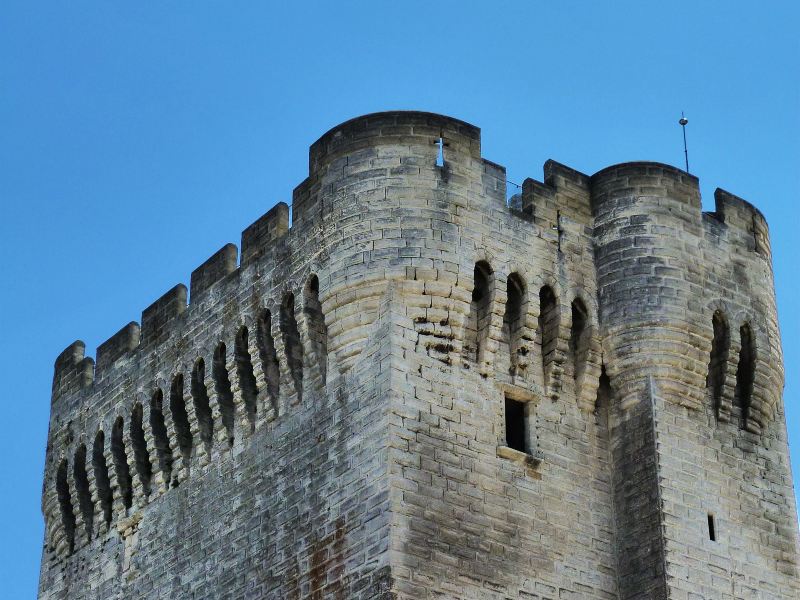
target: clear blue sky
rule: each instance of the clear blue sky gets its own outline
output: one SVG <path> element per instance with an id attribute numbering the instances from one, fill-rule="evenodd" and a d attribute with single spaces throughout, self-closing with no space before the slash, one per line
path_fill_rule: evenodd
<path id="1" fill-rule="evenodd" d="M 85 340 L 89 353 L 176 282 L 187 282 L 191 270 L 279 200 L 289 201 L 293 187 L 307 175 L 307 146 L 334 124 L 360 114 L 395 108 L 442 112 L 482 127 L 484 156 L 507 167 L 511 181 L 542 177 L 541 164 L 550 157 L 589 174 L 616 162 L 641 159 L 683 164 L 678 116 L 687 111 L 691 169 L 700 177 L 705 207 L 713 210 L 713 191 L 718 185 L 753 202 L 765 213 L 771 228 L 787 374 L 785 396 L 795 471 L 800 467 L 800 335 L 797 265 L 800 175 L 800 10 L 797 2 L 461 2 L 447 1 L 291 3 L 222 2 L 40 3 L 4 0 L 0 9 L 0 251 L 4 292 L 0 298 L 0 407 L 0 597 L 34 598 L 43 536 L 40 497 L 53 359 L 74 338 Z"/>

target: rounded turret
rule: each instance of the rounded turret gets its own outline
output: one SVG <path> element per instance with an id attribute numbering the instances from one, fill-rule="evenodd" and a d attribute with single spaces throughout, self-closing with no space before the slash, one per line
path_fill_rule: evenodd
<path id="1" fill-rule="evenodd" d="M 774 289 L 769 261 L 769 241 L 764 217 L 747 203 L 717 194 L 717 212 L 708 218 L 700 212 L 700 196 L 697 177 L 670 166 L 657 163 L 637 162 L 611 166 L 592 175 L 592 204 L 599 299 L 609 371 L 617 386 L 621 403 L 636 402 L 652 377 L 663 395 L 678 404 L 697 409 L 709 403 L 707 385 L 709 357 L 712 350 L 712 318 L 716 310 L 724 314 L 733 331 L 730 354 L 732 373 L 728 374 L 727 397 L 709 401 L 722 407 L 717 413 L 725 419 L 733 411 L 743 427 L 757 432 L 771 418 L 781 390 L 775 383 L 782 380 L 781 357 L 775 324 Z M 742 342 L 737 334 L 745 326 L 752 331 L 753 391 L 735 390 L 736 366 Z"/>
<path id="2" fill-rule="evenodd" d="M 701 271 L 691 265 L 701 253 L 700 198 L 697 178 L 673 167 L 657 163 L 636 162 L 617 165 L 601 170 L 592 177 L 592 208 L 594 219 L 595 258 L 598 277 L 599 302 L 609 374 L 617 385 L 621 402 L 637 402 L 649 375 L 656 377 L 676 400 L 690 406 L 698 407 L 702 404 L 705 375 L 696 365 L 703 362 L 708 349 L 700 334 L 706 328 L 697 326 L 691 312 L 699 310 L 703 284 Z"/>
<path id="3" fill-rule="evenodd" d="M 441 256 L 441 249 L 431 246 L 440 243 L 452 229 L 457 210 L 456 198 L 466 198 L 471 186 L 483 175 L 479 129 L 460 120 L 430 113 L 397 111 L 379 113 L 358 117 L 333 128 L 310 147 L 309 178 L 293 204 L 293 217 L 299 229 L 311 227 L 318 231 L 325 260 L 320 262 L 320 298 L 328 327 L 328 349 L 336 370 L 347 371 L 362 350 L 378 313 L 379 302 L 391 280 L 437 278 L 434 259 Z"/>

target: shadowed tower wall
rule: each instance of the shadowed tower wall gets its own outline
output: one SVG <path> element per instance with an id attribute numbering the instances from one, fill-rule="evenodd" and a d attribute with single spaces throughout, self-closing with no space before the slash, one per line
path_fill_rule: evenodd
<path id="1" fill-rule="evenodd" d="M 310 148 L 309 177 L 294 190 L 290 228 L 288 206 L 280 203 L 243 232 L 240 250 L 230 243 L 192 273 L 190 287 L 177 285 L 87 358 L 79 341 L 57 358 L 42 504 L 46 523 L 39 598 L 689 598 L 795 598 L 799 594 L 797 526 L 781 394 L 783 374 L 766 222 L 750 204 L 718 189 L 715 213 L 701 213 L 697 178 L 666 165 L 628 162 L 588 176 L 548 160 L 543 182 L 527 179 L 521 193 L 507 200 L 505 170 L 481 157 L 479 129 L 461 121 L 429 113 L 395 112 L 363 116 L 332 129 Z"/>

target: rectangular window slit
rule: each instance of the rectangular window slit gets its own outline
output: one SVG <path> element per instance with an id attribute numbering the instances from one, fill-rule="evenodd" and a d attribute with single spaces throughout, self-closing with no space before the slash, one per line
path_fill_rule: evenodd
<path id="1" fill-rule="evenodd" d="M 708 533 L 710 541 L 716 541 L 716 537 L 714 517 L 712 514 L 708 514 L 707 519 L 708 517 Z"/>
<path id="2" fill-rule="evenodd" d="M 507 446 L 521 452 L 527 452 L 527 436 L 528 432 L 525 403 L 508 398 L 505 398 L 505 412 L 506 442 Z"/>

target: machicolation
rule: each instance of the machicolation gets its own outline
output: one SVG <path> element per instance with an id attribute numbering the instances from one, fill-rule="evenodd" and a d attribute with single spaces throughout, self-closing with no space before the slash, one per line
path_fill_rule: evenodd
<path id="1" fill-rule="evenodd" d="M 590 176 L 548 160 L 542 181 L 526 179 L 519 195 L 507 201 L 505 169 L 482 158 L 479 129 L 456 119 L 422 112 L 387 112 L 356 118 L 326 132 L 310 149 L 309 176 L 293 192 L 291 228 L 288 205 L 280 202 L 243 232 L 240 249 L 229 243 L 191 273 L 189 289 L 179 283 L 97 348 L 94 361 L 77 340 L 56 358 L 42 503 L 46 527 L 39 592 L 40 599 L 173 598 L 373 599 L 800 598 L 797 521 L 782 400 L 783 372 L 767 225 L 759 210 L 736 196 L 717 189 L 715 212 L 702 213 L 697 177 L 665 164 L 637 162 L 612 166 Z"/>

